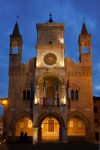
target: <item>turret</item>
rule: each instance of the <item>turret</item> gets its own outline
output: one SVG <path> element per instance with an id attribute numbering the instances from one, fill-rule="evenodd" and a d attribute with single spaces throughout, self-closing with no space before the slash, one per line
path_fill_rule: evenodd
<path id="1" fill-rule="evenodd" d="M 78 43 L 79 45 L 79 49 L 80 61 L 82 61 L 82 55 L 84 58 L 84 56 L 88 57 L 87 56 L 91 55 L 91 34 L 89 34 L 85 23 L 83 23 L 81 32 L 79 36 Z"/>
<path id="2" fill-rule="evenodd" d="M 10 36 L 10 66 L 15 65 L 17 66 L 21 64 L 22 56 L 22 43 L 23 45 L 22 35 L 20 33 L 18 24 L 16 21 L 16 23 L 13 30 L 12 34 Z"/>
<path id="3" fill-rule="evenodd" d="M 22 39 L 22 35 L 20 33 L 18 24 L 16 21 L 16 24 L 15 24 L 13 32 L 10 36 L 10 54 L 19 53 L 17 54 L 22 54 L 22 46 L 23 42 Z"/>

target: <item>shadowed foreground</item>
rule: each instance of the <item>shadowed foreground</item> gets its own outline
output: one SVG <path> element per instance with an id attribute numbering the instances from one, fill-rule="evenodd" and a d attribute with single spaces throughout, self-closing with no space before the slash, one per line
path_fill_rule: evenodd
<path id="1" fill-rule="evenodd" d="M 0 150 L 99 150 L 99 145 L 93 144 L 77 144 L 79 143 L 75 144 L 76 143 L 72 144 L 68 144 L 56 143 L 46 143 L 30 144 L 26 144 L 22 143 L 24 144 L 11 144 L 5 145 L 7 144 L 1 144 L 0 146 Z"/>

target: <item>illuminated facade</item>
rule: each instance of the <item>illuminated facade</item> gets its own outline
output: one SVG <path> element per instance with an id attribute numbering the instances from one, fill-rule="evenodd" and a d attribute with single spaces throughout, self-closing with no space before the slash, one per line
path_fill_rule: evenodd
<path id="1" fill-rule="evenodd" d="M 93 108 L 92 85 L 92 69 L 91 46 L 91 36 L 88 32 L 85 23 L 83 23 L 82 30 L 79 36 L 79 41 L 78 39 L 79 47 L 79 62 L 75 63 L 71 58 L 66 58 L 64 55 L 65 50 L 64 35 L 64 24 L 60 24 L 54 23 L 51 16 L 48 23 L 38 24 L 36 25 L 37 29 L 37 46 L 36 44 L 37 53 L 36 58 L 34 57 L 25 64 L 22 63 L 22 46 L 23 42 L 22 37 L 19 31 L 18 23 L 16 23 L 13 32 L 10 36 L 10 43 L 9 66 L 9 94 L 8 98 L 9 100 L 7 112 L 7 120 L 6 124 L 7 134 L 7 138 L 10 139 L 14 138 L 20 135 L 21 131 L 27 132 L 27 135 L 32 137 L 34 142 L 42 141 L 65 142 L 77 141 L 94 142 L 94 121 Z"/>

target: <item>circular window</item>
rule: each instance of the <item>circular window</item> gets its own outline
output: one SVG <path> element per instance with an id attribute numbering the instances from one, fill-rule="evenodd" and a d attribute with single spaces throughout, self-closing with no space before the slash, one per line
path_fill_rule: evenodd
<path id="1" fill-rule="evenodd" d="M 52 65 L 56 63 L 57 59 L 56 55 L 52 53 L 48 53 L 46 56 L 45 54 L 44 61 L 47 65 Z"/>

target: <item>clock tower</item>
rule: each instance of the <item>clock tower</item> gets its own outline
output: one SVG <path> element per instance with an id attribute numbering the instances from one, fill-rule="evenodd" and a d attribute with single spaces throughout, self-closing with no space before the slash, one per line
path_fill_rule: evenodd
<path id="1" fill-rule="evenodd" d="M 39 68 L 46 68 L 44 67 L 49 68 L 55 67 L 57 68 L 64 67 L 64 24 L 57 24 L 53 22 L 51 15 L 50 14 L 50 18 L 48 22 L 49 23 L 41 24 L 37 24 L 37 58 L 36 67 Z"/>

